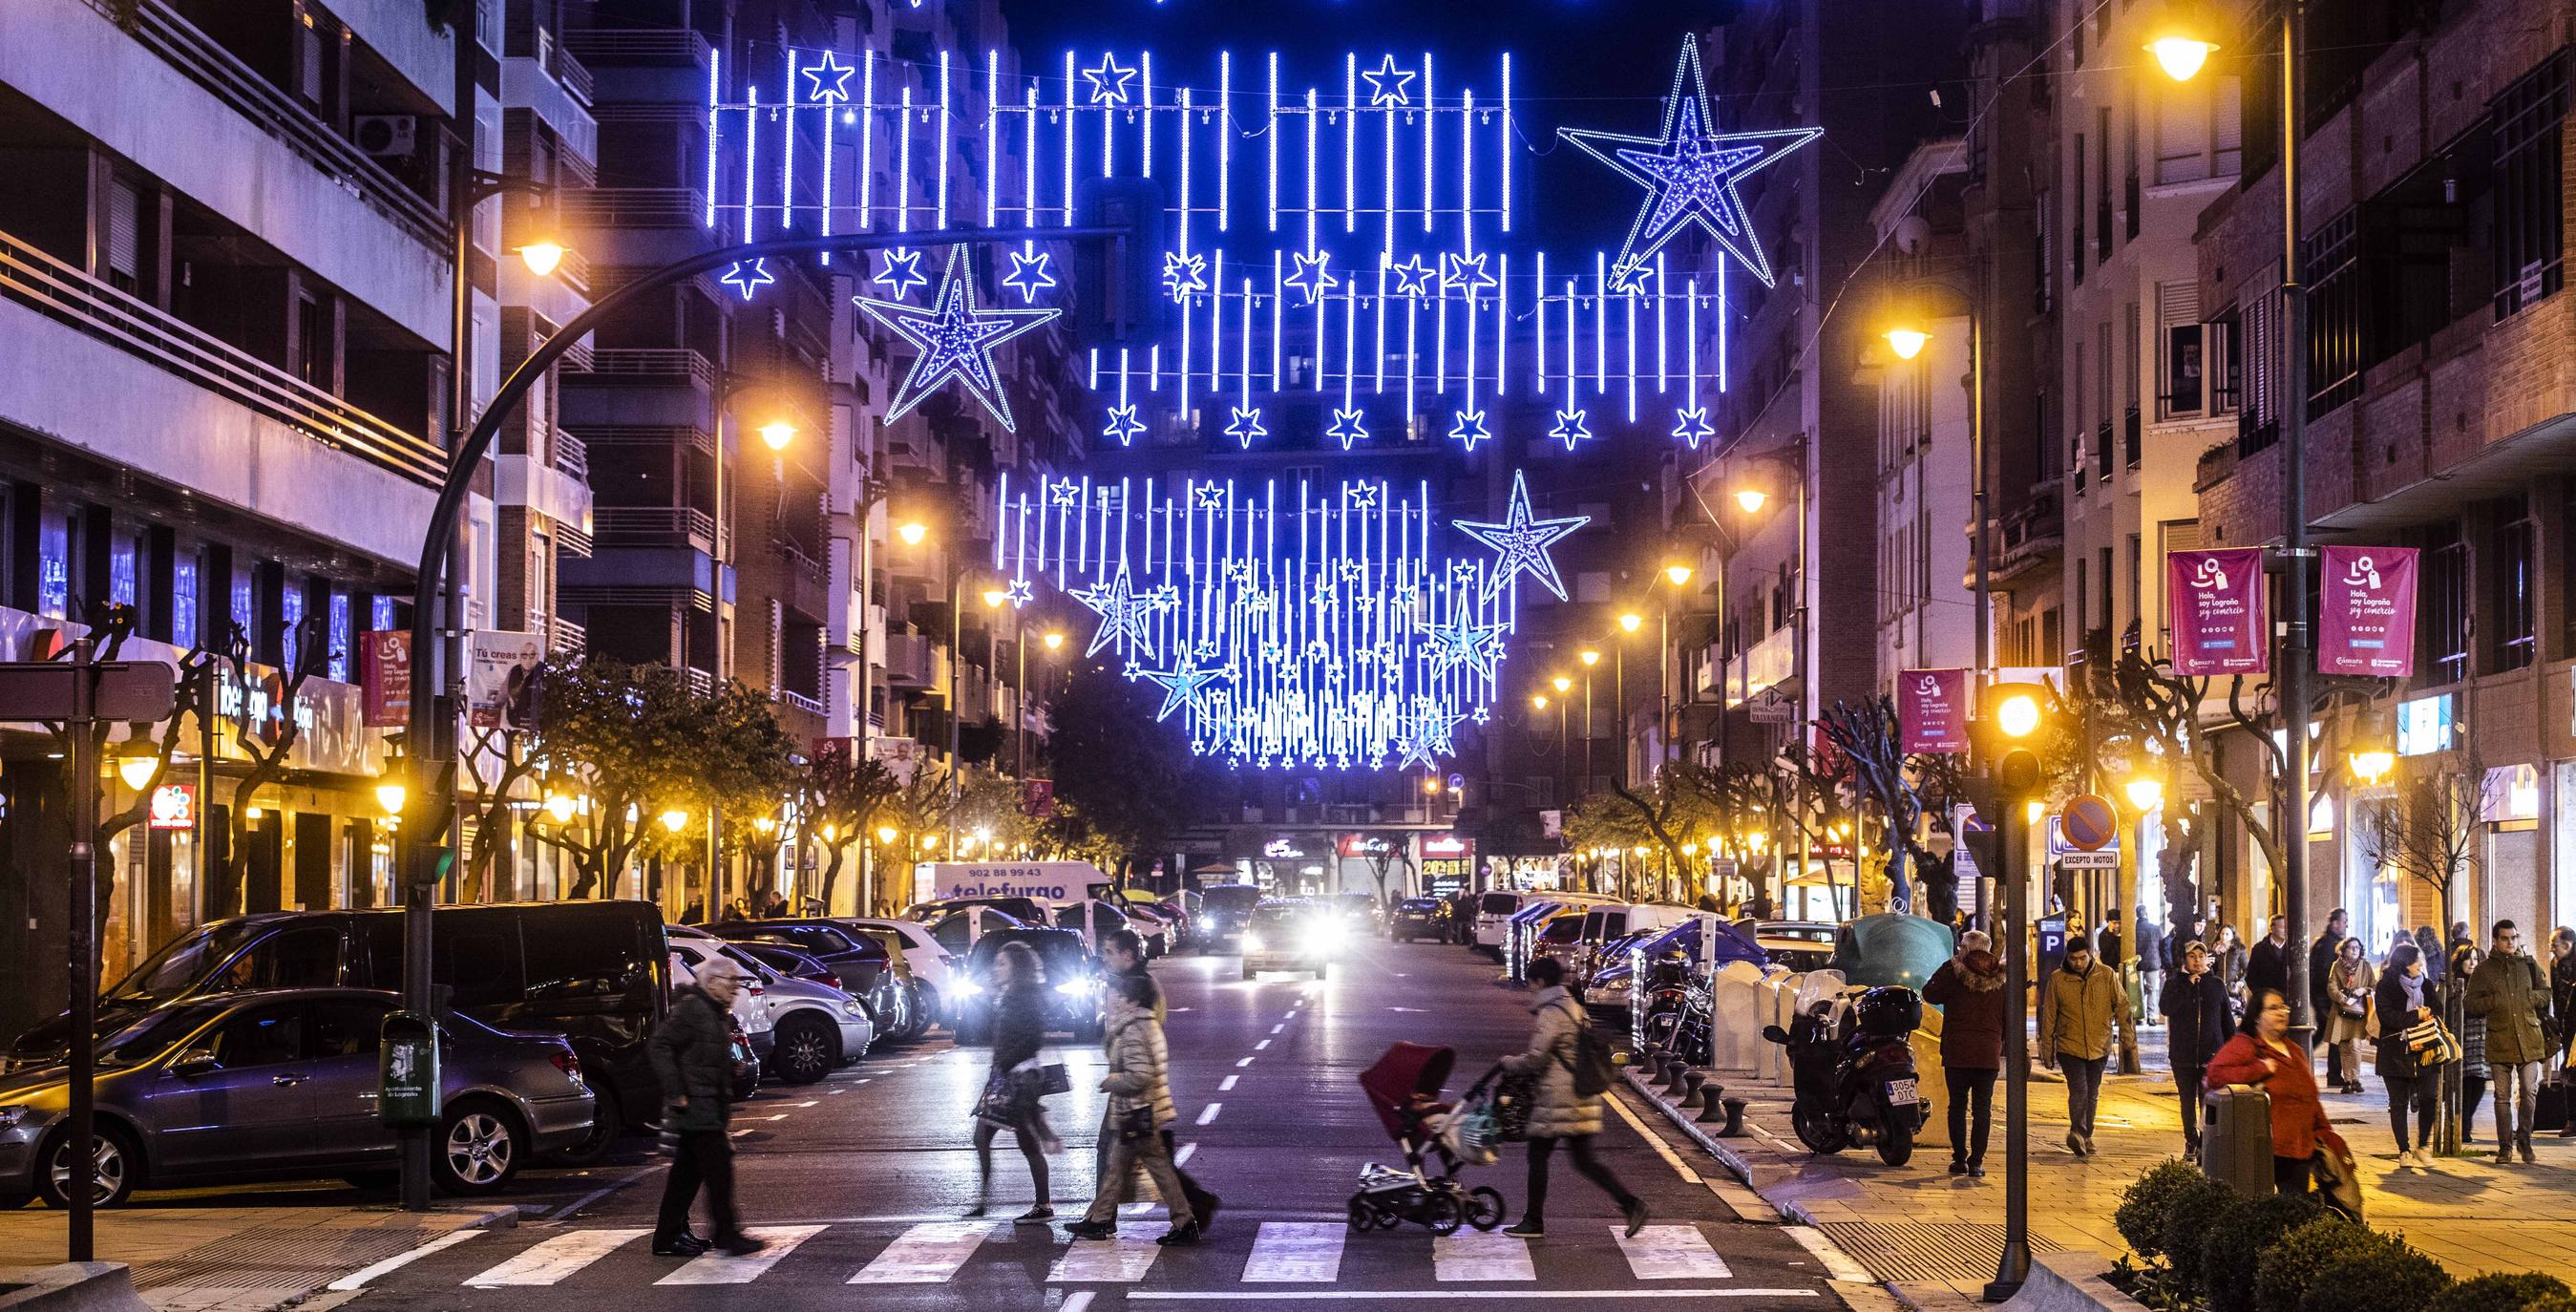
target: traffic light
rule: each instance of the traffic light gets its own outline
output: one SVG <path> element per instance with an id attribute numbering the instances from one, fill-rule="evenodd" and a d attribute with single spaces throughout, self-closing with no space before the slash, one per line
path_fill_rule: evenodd
<path id="1" fill-rule="evenodd" d="M 1119 229 L 1118 236 L 1085 238 L 1075 244 L 1074 318 L 1077 341 L 1082 346 L 1144 349 L 1167 333 L 1175 303 L 1163 293 L 1161 261 L 1166 245 L 1166 201 L 1160 185 L 1144 178 L 1094 178 L 1076 186 L 1077 225 Z"/>
<path id="2" fill-rule="evenodd" d="M 1979 753 L 2003 793 L 2010 797 L 2024 797 L 2038 790 L 2043 776 L 2037 740 L 2047 721 L 2051 699 L 2050 689 L 2039 683 L 1997 683 L 1986 688 L 1981 699 L 1976 738 Z"/>

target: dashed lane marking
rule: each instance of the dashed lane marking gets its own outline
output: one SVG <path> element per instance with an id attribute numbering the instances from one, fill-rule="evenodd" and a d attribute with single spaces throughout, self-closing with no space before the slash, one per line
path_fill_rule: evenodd
<path id="1" fill-rule="evenodd" d="M 1635 1277 L 1642 1280 L 1699 1279 L 1730 1279 L 1733 1273 L 1695 1224 L 1648 1225 L 1633 1237 L 1622 1233 L 1623 1227 L 1614 1224 L 1610 1228 Z"/>
<path id="2" fill-rule="evenodd" d="M 1236 1086 L 1240 1077 L 1236 1075 L 1228 1075 L 1222 1080 L 1219 1087 L 1219 1092 L 1231 1092 Z"/>
<path id="3" fill-rule="evenodd" d="M 1246 1068 L 1253 1064 L 1254 1058 L 1249 1056 L 1239 1059 L 1236 1065 L 1238 1069 Z"/>
<path id="4" fill-rule="evenodd" d="M 1197 1118 L 1195 1124 L 1202 1126 L 1212 1123 L 1217 1117 L 1222 1107 L 1222 1102 L 1211 1102 L 1204 1108 Z"/>
<path id="5" fill-rule="evenodd" d="M 1435 1278 L 1443 1282 L 1496 1281 L 1528 1281 L 1537 1279 L 1527 1240 L 1503 1234 L 1464 1231 L 1450 1235 L 1434 1237 Z"/>
<path id="6" fill-rule="evenodd" d="M 1105 1240 L 1077 1240 L 1068 1245 L 1048 1276 L 1048 1283 L 1135 1283 L 1143 1279 L 1162 1249 L 1151 1238 L 1122 1237 Z M 1204 1292 L 1193 1297 L 1205 1298 Z"/>
<path id="7" fill-rule="evenodd" d="M 1195 1153 L 1199 1145 L 1195 1141 L 1181 1145 L 1174 1157 L 1175 1166 L 1185 1165 Z"/>
<path id="8" fill-rule="evenodd" d="M 990 1222 L 948 1222 L 913 1225 L 847 1281 L 851 1284 L 933 1284 L 946 1282 L 968 1261 L 993 1228 Z"/>
<path id="9" fill-rule="evenodd" d="M 554 1236 L 462 1282 L 468 1287 L 489 1288 L 520 1286 L 549 1286 L 582 1269 L 619 1248 L 651 1232 L 643 1228 L 579 1229 Z"/>
<path id="10" fill-rule="evenodd" d="M 1348 1225 L 1344 1223 L 1262 1222 L 1240 1280 L 1249 1283 L 1329 1283 L 1337 1277 Z"/>

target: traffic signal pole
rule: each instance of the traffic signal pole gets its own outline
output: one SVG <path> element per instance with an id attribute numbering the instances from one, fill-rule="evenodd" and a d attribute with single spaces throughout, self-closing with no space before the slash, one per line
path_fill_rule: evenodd
<path id="1" fill-rule="evenodd" d="M 407 801 L 403 814 L 404 930 L 403 1007 L 426 1017 L 433 1014 L 433 918 L 441 840 L 453 811 L 454 744 L 439 722 L 445 699 L 421 694 L 453 684 L 459 671 L 430 669 L 426 656 L 436 650 L 439 599 L 470 482 L 506 420 L 554 363 L 615 314 L 670 285 L 744 260 L 885 249 L 1112 239 L 1116 257 L 1129 269 L 1152 254 L 1137 236 L 1139 228 L 1119 226 L 997 228 L 779 238 L 707 250 L 659 267 L 612 290 L 560 328 L 513 370 L 452 454 L 445 478 L 430 512 L 415 575 L 408 632 L 413 671 L 406 729 Z M 426 1211 L 430 1205 L 431 1134 L 426 1129 L 405 1132 L 400 1199 L 407 1210 Z"/>

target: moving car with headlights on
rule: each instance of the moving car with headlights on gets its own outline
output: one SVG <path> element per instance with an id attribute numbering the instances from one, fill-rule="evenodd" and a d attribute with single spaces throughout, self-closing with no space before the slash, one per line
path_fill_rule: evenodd
<path id="1" fill-rule="evenodd" d="M 1446 936 L 1449 924 L 1447 903 L 1443 899 L 1428 897 L 1402 899 L 1387 916 L 1387 936 L 1390 941 L 1412 942 L 1425 937 L 1438 941 Z"/>
<path id="2" fill-rule="evenodd" d="M 100 1043 L 95 1088 L 96 1203 L 122 1204 L 136 1188 L 218 1180 L 344 1176 L 370 1181 L 397 1166 L 397 1136 L 379 1117 L 379 1032 L 398 995 L 376 990 L 310 988 L 238 992 L 177 1002 L 146 1013 Z M 594 1101 L 570 1042 L 560 1034 L 511 1033 L 452 1012 L 439 1020 L 442 1114 L 433 1139 L 433 1181 L 450 1194 L 485 1194 L 501 1189 L 532 1156 L 577 1146 L 591 1134 Z M 18 1205 L 31 1195 L 62 1208 L 69 1168 L 67 1067 L 56 1065 L 0 1079 L 0 1207 Z"/>
<path id="3" fill-rule="evenodd" d="M 955 1037 L 961 1046 L 988 1042 L 996 959 L 1006 943 L 1023 942 L 1038 953 L 1048 998 L 1047 1030 L 1070 1032 L 1078 1041 L 1097 1042 L 1103 1033 L 1103 989 L 1097 964 L 1073 930 L 1029 927 L 991 930 L 979 938 L 968 956 L 957 1002 Z"/>
<path id="4" fill-rule="evenodd" d="M 1196 921 L 1197 945 L 1204 951 L 1220 951 L 1236 942 L 1244 932 L 1255 909 L 1262 900 L 1260 889 L 1248 884 L 1215 884 L 1203 887 Z"/>
<path id="5" fill-rule="evenodd" d="M 1304 899 L 1277 899 L 1263 902 L 1253 909 L 1241 938 L 1241 979 L 1252 980 L 1262 971 L 1311 972 L 1319 980 L 1327 977 L 1331 957 L 1338 954 L 1349 933 L 1337 907 L 1317 904 Z"/>

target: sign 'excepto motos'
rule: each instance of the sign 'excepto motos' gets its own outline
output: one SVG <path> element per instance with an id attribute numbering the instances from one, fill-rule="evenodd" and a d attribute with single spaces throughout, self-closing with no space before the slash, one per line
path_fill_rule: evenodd
<path id="1" fill-rule="evenodd" d="M 2171 552 L 2168 556 L 2168 601 L 2172 619 L 2173 673 L 2188 677 L 2266 673 L 2268 669 L 2268 629 L 2264 597 L 2262 549 L 2249 547 Z"/>
<path id="2" fill-rule="evenodd" d="M 2414 548 L 2354 546 L 2320 547 L 2321 580 L 2318 667 L 2321 673 L 2403 678 L 2412 676 L 2418 556 Z"/>
<path id="3" fill-rule="evenodd" d="M 1970 671 L 1966 669 L 1905 670 L 1899 678 L 1896 702 L 1899 720 L 1901 750 L 1906 753 L 1960 752 L 1969 749 L 1968 718 Z"/>

